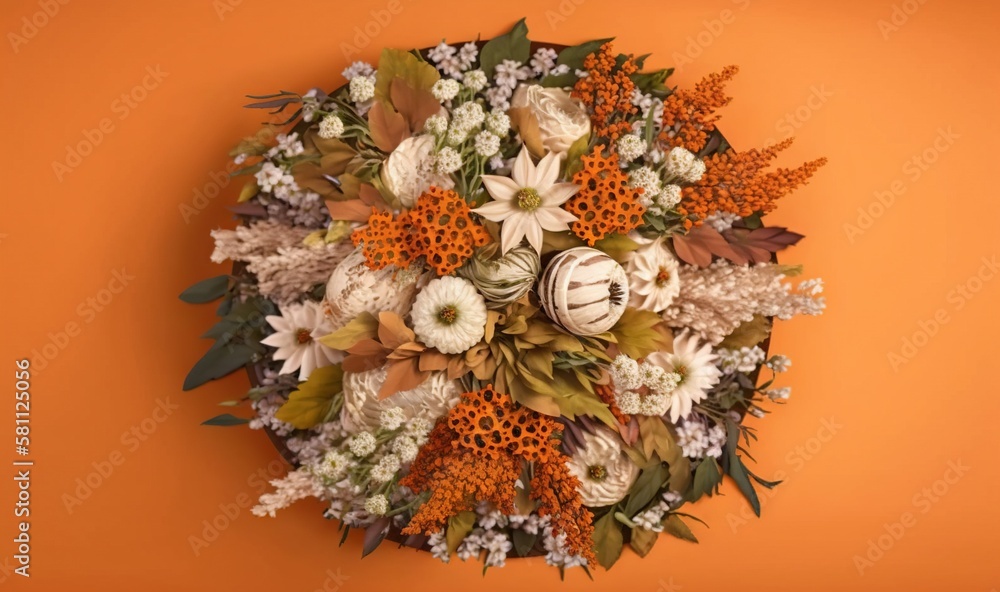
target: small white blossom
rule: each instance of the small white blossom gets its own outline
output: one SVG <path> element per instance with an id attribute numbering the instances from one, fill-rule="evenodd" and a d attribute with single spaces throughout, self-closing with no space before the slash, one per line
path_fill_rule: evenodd
<path id="1" fill-rule="evenodd" d="M 380 415 L 380 427 L 390 431 L 398 429 L 403 424 L 406 419 L 406 415 L 404 411 L 401 407 L 396 406 L 382 411 Z"/>
<path id="2" fill-rule="evenodd" d="M 455 98 L 460 90 L 460 85 L 456 80 L 450 79 L 440 79 L 431 87 L 431 92 L 437 100 L 442 102 L 449 101 Z"/>
<path id="3" fill-rule="evenodd" d="M 384 483 L 392 480 L 399 469 L 401 465 L 399 457 L 394 454 L 388 454 L 381 459 L 372 469 L 370 475 L 373 482 L 380 483 Z"/>
<path id="4" fill-rule="evenodd" d="M 484 89 L 488 83 L 488 79 L 485 73 L 481 70 L 475 70 L 465 73 L 463 79 L 464 86 L 474 92 L 478 92 Z"/>
<path id="5" fill-rule="evenodd" d="M 321 120 L 318 133 L 321 138 L 330 139 L 339 138 L 344 132 L 345 127 L 342 120 L 337 115 L 327 115 Z"/>
<path id="6" fill-rule="evenodd" d="M 643 193 L 640 199 L 643 206 L 648 208 L 653 202 L 653 198 L 659 194 L 662 190 L 662 182 L 659 176 L 654 170 L 647 166 L 643 166 L 629 173 L 629 186 L 643 189 Z"/>
<path id="7" fill-rule="evenodd" d="M 498 136 L 503 137 L 507 135 L 510 131 L 511 121 L 509 117 L 505 112 L 493 110 L 487 115 L 485 121 L 485 128 Z"/>
<path id="8" fill-rule="evenodd" d="M 468 131 L 457 126 L 451 126 L 448 130 L 445 136 L 445 142 L 450 146 L 459 146 L 467 140 L 469 135 Z"/>
<path id="9" fill-rule="evenodd" d="M 702 160 L 698 158 L 695 154 L 682 147 L 673 147 L 667 155 L 665 163 L 665 168 L 668 175 L 683 182 L 694 183 L 701 179 L 706 170 L 706 166 Z"/>
<path id="10" fill-rule="evenodd" d="M 381 494 L 377 494 L 366 499 L 364 505 L 365 511 L 376 516 L 381 516 L 387 513 L 389 509 L 389 502 L 385 495 Z"/>
<path id="11" fill-rule="evenodd" d="M 497 153 L 500 149 L 500 138 L 489 131 L 482 131 L 475 136 L 475 149 L 478 155 L 485 157 L 489 157 Z"/>
<path id="12" fill-rule="evenodd" d="M 399 456 L 401 462 L 405 464 L 413 461 L 417 456 L 419 452 L 419 447 L 414 439 L 405 436 L 396 438 L 392 444 L 392 451 Z"/>
<path id="13" fill-rule="evenodd" d="M 556 65 L 558 54 L 554 49 L 542 47 L 538 49 L 533 55 L 530 61 L 531 68 L 536 76 L 543 77 L 549 74 Z"/>
<path id="14" fill-rule="evenodd" d="M 350 97 L 353 102 L 358 103 L 363 103 L 374 98 L 375 92 L 375 81 L 373 76 L 358 76 L 350 80 L 349 89 Z"/>
<path id="15" fill-rule="evenodd" d="M 428 57 L 441 72 L 453 78 L 460 77 L 462 70 L 462 64 L 460 58 L 456 56 L 457 50 L 443 41 L 439 45 L 432 49 L 428 53 Z"/>
<path id="16" fill-rule="evenodd" d="M 425 129 L 430 133 L 436 136 L 440 136 L 446 132 L 448 128 L 448 122 L 446 117 L 438 113 L 427 118 L 425 122 Z"/>
<path id="17" fill-rule="evenodd" d="M 638 136 L 633 134 L 626 134 L 619 139 L 617 143 L 617 151 L 623 165 L 629 163 L 639 158 L 645 154 L 646 150 L 646 142 Z"/>
<path id="18" fill-rule="evenodd" d="M 716 352 L 718 357 L 718 364 L 722 371 L 728 374 L 736 372 L 749 373 L 757 369 L 764 360 L 767 354 L 758 346 L 744 347 L 735 350 L 731 349 L 720 349 Z"/>
<path id="19" fill-rule="evenodd" d="M 531 75 L 531 69 L 522 65 L 520 61 L 505 59 L 501 63 L 496 65 L 495 69 L 494 78 L 497 85 L 501 87 L 506 87 L 512 90 L 517 87 L 518 82 L 525 80 Z"/>
<path id="20" fill-rule="evenodd" d="M 682 190 L 680 186 L 671 184 L 664 187 L 662 191 L 654 197 L 654 205 L 664 211 L 670 210 L 680 203 L 682 194 Z"/>
<path id="21" fill-rule="evenodd" d="M 360 432 L 351 438 L 348 445 L 352 453 L 359 458 L 365 458 L 375 451 L 377 444 L 375 436 L 368 432 Z"/>
<path id="22" fill-rule="evenodd" d="M 782 373 L 787 371 L 791 365 L 791 361 L 788 357 L 781 355 L 774 355 L 766 364 L 774 373 Z"/>
<path id="23" fill-rule="evenodd" d="M 330 482 L 335 482 L 341 480 L 346 476 L 347 472 L 354 464 L 347 456 L 338 451 L 333 450 L 326 453 L 319 463 L 313 467 L 313 473 L 317 476 Z"/>
<path id="24" fill-rule="evenodd" d="M 765 393 L 772 401 L 785 400 L 789 399 L 791 391 L 791 387 L 780 387 L 782 388 L 773 389 L 765 391 Z"/>
<path id="25" fill-rule="evenodd" d="M 486 115 L 482 105 L 474 101 L 470 101 L 462 104 L 454 108 L 452 112 L 453 126 L 468 131 L 475 129 L 482 125 L 485 121 Z"/>
<path id="26" fill-rule="evenodd" d="M 438 153 L 435 158 L 435 169 L 437 173 L 447 175 L 455 172 L 462 167 L 462 159 L 460 153 L 453 148 L 449 147 L 444 147 Z"/>
<path id="27" fill-rule="evenodd" d="M 372 65 L 361 61 L 355 61 L 347 68 L 342 73 L 343 77 L 349 81 L 360 76 L 366 77 L 370 76 L 374 73 L 374 69 Z"/>

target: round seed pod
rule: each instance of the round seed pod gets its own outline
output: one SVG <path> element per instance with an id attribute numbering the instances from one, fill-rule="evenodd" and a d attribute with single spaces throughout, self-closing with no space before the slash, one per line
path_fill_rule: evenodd
<path id="1" fill-rule="evenodd" d="M 573 334 L 587 336 L 603 333 L 612 328 L 624 312 L 629 299 L 628 279 L 624 270 L 614 259 L 599 250 L 587 247 L 576 247 L 563 252 L 554 257 L 545 269 L 539 284 L 538 292 L 544 311 L 550 318 Z"/>
<path id="2" fill-rule="evenodd" d="M 487 300 L 487 305 L 496 308 L 520 299 L 531 289 L 538 277 L 540 269 L 539 256 L 533 248 L 519 245 L 506 254 L 494 260 L 483 260 L 474 255 L 458 273 L 471 281 Z"/>

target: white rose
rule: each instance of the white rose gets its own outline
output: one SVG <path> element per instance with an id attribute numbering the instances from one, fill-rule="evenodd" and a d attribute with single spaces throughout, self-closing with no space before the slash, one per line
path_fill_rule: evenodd
<path id="1" fill-rule="evenodd" d="M 590 119 L 582 102 L 571 97 L 569 93 L 559 88 L 546 88 L 539 85 L 522 85 L 516 91 L 511 102 L 512 108 L 528 108 L 537 120 L 543 145 L 551 152 L 566 152 L 575 141 L 590 133 L 591 126 Z"/>
<path id="2" fill-rule="evenodd" d="M 403 208 L 412 208 L 419 196 L 432 186 L 451 189 L 455 186 L 450 176 L 434 173 L 435 151 L 435 138 L 431 135 L 421 135 L 408 138 L 401 142 L 383 163 L 381 177 L 384 184 L 398 199 Z"/>
<path id="3" fill-rule="evenodd" d="M 594 433 L 584 432 L 584 442 L 566 464 L 570 472 L 580 480 L 579 492 L 582 503 L 589 507 L 601 507 L 614 504 L 625 498 L 638 476 L 640 470 L 622 450 L 622 443 L 617 433 L 603 427 L 598 427 Z"/>

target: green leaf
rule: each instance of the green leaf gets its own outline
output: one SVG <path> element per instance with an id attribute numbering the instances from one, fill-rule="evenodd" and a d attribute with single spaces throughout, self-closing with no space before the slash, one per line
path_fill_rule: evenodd
<path id="1" fill-rule="evenodd" d="M 641 557 L 646 557 L 658 540 L 658 533 L 641 527 L 636 527 L 632 529 L 629 543 L 633 550 Z"/>
<path id="2" fill-rule="evenodd" d="M 705 459 L 700 463 L 695 471 L 692 487 L 687 494 L 687 500 L 693 502 L 698 500 L 704 495 L 711 496 L 716 493 L 722 478 L 722 473 L 720 468 L 714 458 L 709 457 Z"/>
<path id="3" fill-rule="evenodd" d="M 208 303 L 224 296 L 228 289 L 230 278 L 227 274 L 200 281 L 182 292 L 179 297 L 183 301 L 188 303 L 197 304 Z"/>
<path id="4" fill-rule="evenodd" d="M 200 425 L 219 426 L 227 427 L 246 424 L 249 423 L 249 419 L 237 417 L 230 414 L 222 414 L 205 421 Z"/>
<path id="5" fill-rule="evenodd" d="M 675 514 L 669 514 L 663 522 L 664 532 L 668 533 L 678 538 L 692 542 L 697 543 L 699 542 L 688 526 L 682 521 L 680 517 Z"/>
<path id="6" fill-rule="evenodd" d="M 657 416 L 637 416 L 639 426 L 640 442 L 647 459 L 652 459 L 654 451 L 661 460 L 667 460 L 675 448 L 672 436 L 662 418 Z"/>
<path id="7" fill-rule="evenodd" d="M 624 234 L 611 234 L 601 239 L 595 243 L 595 248 L 604 252 L 620 263 L 624 262 L 628 254 L 638 249 L 639 245 L 636 241 Z"/>
<path id="8" fill-rule="evenodd" d="M 567 151 L 567 157 L 565 167 L 565 175 L 567 178 L 571 177 L 582 168 L 582 157 L 588 153 L 590 140 L 590 132 L 574 141 Z"/>
<path id="9" fill-rule="evenodd" d="M 328 421 L 331 415 L 336 411 L 334 407 L 338 395 L 342 393 L 343 375 L 342 367 L 338 364 L 315 369 L 310 375 L 307 381 L 299 385 L 298 390 L 292 392 L 287 400 L 276 413 L 275 417 L 279 420 L 290 424 L 300 429 L 307 429 Z"/>
<path id="10" fill-rule="evenodd" d="M 240 344 L 229 344 L 224 347 L 210 349 L 195 365 L 188 374 L 183 385 L 183 390 L 187 391 L 197 387 L 211 380 L 217 379 L 245 366 L 253 359 L 255 352 L 250 347 Z"/>
<path id="11" fill-rule="evenodd" d="M 760 503 L 745 466 L 737 453 L 739 437 L 739 428 L 732 421 L 727 421 L 727 443 L 726 447 L 727 459 L 727 472 L 737 485 L 741 492 L 750 504 L 756 515 L 760 517 Z"/>
<path id="12" fill-rule="evenodd" d="M 480 67 L 486 75 L 492 77 L 496 66 L 506 59 L 518 61 L 526 65 L 530 58 L 530 42 L 527 37 L 528 30 L 525 19 L 521 18 L 509 33 L 492 39 L 484 45 L 480 53 Z"/>
<path id="13" fill-rule="evenodd" d="M 743 222 L 746 227 L 750 229 L 757 229 L 763 227 L 762 217 L 760 212 L 756 212 L 749 216 L 743 218 Z"/>
<path id="14" fill-rule="evenodd" d="M 771 329 L 771 321 L 767 318 L 759 314 L 754 316 L 752 320 L 744 322 L 739 326 L 719 344 L 718 348 L 739 349 L 743 347 L 752 347 L 762 342 L 769 336 Z"/>
<path id="15" fill-rule="evenodd" d="M 624 543 L 621 525 L 614 518 L 614 511 L 610 511 L 595 523 L 593 536 L 598 563 L 607 570 L 611 568 L 620 557 Z"/>
<path id="16" fill-rule="evenodd" d="M 652 352 L 664 350 L 670 351 L 673 342 L 664 334 L 655 328 L 663 325 L 663 319 L 653 311 L 641 310 L 629 307 L 625 311 L 614 327 L 610 331 L 621 352 L 634 359 L 644 358 Z"/>
<path id="17" fill-rule="evenodd" d="M 346 351 L 362 340 L 376 338 L 379 324 L 378 319 L 370 313 L 362 312 L 361 314 L 333 333 L 317 339 L 322 344 L 335 350 Z"/>
<path id="18" fill-rule="evenodd" d="M 644 93 L 652 93 L 658 95 L 664 95 L 669 94 L 669 89 L 665 84 L 666 79 L 674 72 L 673 68 L 669 68 L 646 73 L 633 73 L 630 77 L 636 85 L 636 87 Z"/>
<path id="19" fill-rule="evenodd" d="M 564 49 L 559 55 L 557 59 L 557 65 L 567 65 L 571 70 L 584 69 L 584 62 L 587 56 L 597 51 L 606 43 L 613 41 L 615 38 L 606 38 L 586 42 L 581 44 Z"/>
<path id="20" fill-rule="evenodd" d="M 534 547 L 538 538 L 537 534 L 532 534 L 520 529 L 514 529 L 513 532 L 512 539 L 514 550 L 519 557 L 526 557 Z"/>
<path id="21" fill-rule="evenodd" d="M 242 188 L 237 200 L 237 203 L 243 203 L 249 200 L 258 194 L 260 189 L 256 179 L 251 179 Z"/>
<path id="22" fill-rule="evenodd" d="M 390 86 L 395 78 L 399 78 L 415 90 L 429 90 L 440 79 L 440 75 L 435 67 L 411 53 L 397 49 L 385 48 L 381 54 L 376 75 L 376 81 L 375 96 L 376 100 L 391 104 L 390 93 Z"/>
<path id="23" fill-rule="evenodd" d="M 553 75 L 551 74 L 544 77 L 539 83 L 541 86 L 549 88 L 554 87 L 562 88 L 565 87 L 574 86 L 578 79 L 578 76 L 573 72 L 563 73 L 565 74 Z"/>
<path id="24" fill-rule="evenodd" d="M 476 519 L 476 513 L 472 511 L 465 511 L 449 518 L 446 533 L 447 548 L 449 555 L 455 552 L 460 544 L 472 530 Z"/>
<path id="25" fill-rule="evenodd" d="M 631 489 L 623 512 L 630 517 L 635 516 L 653 500 L 661 490 L 669 477 L 669 473 L 666 467 L 657 458 L 657 461 L 645 467 Z"/>

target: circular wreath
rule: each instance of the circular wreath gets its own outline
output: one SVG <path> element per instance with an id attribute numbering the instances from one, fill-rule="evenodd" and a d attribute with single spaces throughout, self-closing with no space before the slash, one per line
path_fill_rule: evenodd
<path id="1" fill-rule="evenodd" d="M 647 555 L 662 532 L 694 541 L 683 505 L 714 494 L 727 474 L 759 515 L 756 485 L 774 487 L 748 470 L 740 453 L 755 435 L 742 418 L 765 415 L 765 403 L 787 400 L 790 390 L 771 385 L 790 361 L 766 351 L 773 319 L 822 312 L 821 281 L 787 282 L 800 269 L 776 263 L 775 254 L 803 236 L 763 222 L 779 198 L 806 181 L 825 160 L 769 171 L 769 164 L 788 143 L 742 152 L 731 149 L 715 126 L 734 67 L 710 75 L 688 90 L 667 87 L 668 69 L 642 73 L 644 58 L 615 53 L 608 39 L 568 47 L 530 42 L 523 19 L 508 34 L 486 42 L 439 46 L 423 51 L 383 50 L 377 67 L 357 61 L 342 73 L 348 83 L 329 94 L 319 89 L 252 97 L 251 108 L 269 110 L 272 120 L 230 152 L 246 182 L 233 209 L 242 224 L 215 232 L 214 262 L 234 261 L 233 273 L 199 282 L 180 297 L 195 304 L 220 299 L 219 322 L 205 335 L 216 342 L 188 374 L 185 390 L 246 366 L 254 385 L 244 398 L 224 405 L 249 404 L 252 418 L 223 414 L 204 423 L 264 429 L 293 466 L 252 511 L 266 517 L 306 496 L 320 498 L 345 532 L 363 528 L 365 555 L 387 538 L 449 560 L 453 556 L 502 567 L 508 557 L 543 555 L 551 566 L 611 567 L 626 546 Z"/>

